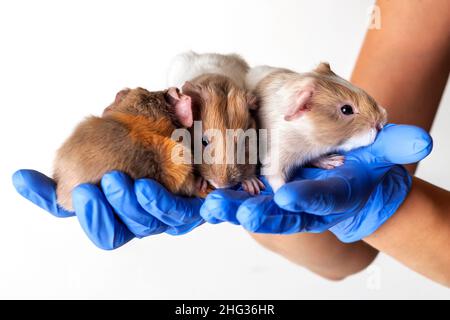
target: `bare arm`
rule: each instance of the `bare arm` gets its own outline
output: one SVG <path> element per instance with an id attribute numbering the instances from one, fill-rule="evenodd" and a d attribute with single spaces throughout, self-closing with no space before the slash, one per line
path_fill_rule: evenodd
<path id="1" fill-rule="evenodd" d="M 396 213 L 372 235 L 365 239 L 367 243 L 385 253 L 390 255 L 410 268 L 424 275 L 433 280 L 450 287 L 450 192 L 446 191 L 419 179 L 415 178 L 411 192 L 407 199 Z"/>
<path id="2" fill-rule="evenodd" d="M 355 84 L 366 90 L 381 104 L 387 108 L 391 122 L 417 125 L 430 130 L 447 81 L 450 67 L 450 2 L 446 0 L 379 0 L 378 5 L 381 10 L 382 26 L 381 30 L 370 30 L 367 34 L 351 80 Z M 377 250 L 361 242 L 350 244 L 340 243 L 330 232 L 319 235 L 269 236 L 265 235 L 252 235 L 256 240 L 268 248 L 301 265 L 321 275 L 331 279 L 341 279 L 362 269 L 371 263 L 377 254 Z M 389 237 L 393 237 L 396 233 L 389 232 L 402 223 L 407 215 L 403 211 L 414 210 L 410 215 L 420 217 L 419 204 L 424 201 L 423 205 L 432 206 L 432 199 L 426 196 L 432 194 L 422 191 L 421 183 L 416 181 L 411 196 L 413 200 L 408 199 L 408 203 L 417 203 L 417 206 L 405 205 L 392 219 L 391 228 L 378 235 L 378 242 L 367 239 L 368 243 L 400 260 L 414 269 L 438 280 L 443 278 L 436 275 L 437 270 L 428 269 L 429 265 L 419 259 L 417 268 L 414 264 L 415 259 L 421 258 L 410 251 L 409 241 L 413 241 L 412 234 L 404 234 L 405 245 L 403 252 L 399 242 L 395 247 L 389 248 Z M 428 243 L 428 249 L 435 253 L 448 254 L 449 250 L 447 237 L 447 250 L 438 250 L 437 242 Z M 435 226 L 435 232 L 442 232 L 441 237 L 449 236 L 445 224 L 440 227 Z M 399 227 L 397 237 L 403 237 L 401 230 L 405 229 Z M 446 262 L 440 260 L 440 271 Z M 410 167 L 412 174 L 416 167 Z M 441 197 L 445 199 L 445 194 L 441 192 Z"/>
<path id="3" fill-rule="evenodd" d="M 387 109 L 390 123 L 397 123 L 417 125 L 429 131 L 432 125 L 449 76 L 450 64 L 450 2 L 446 0 L 379 0 L 377 3 L 381 11 L 381 29 L 368 32 L 353 73 L 351 81 L 365 90 Z M 416 166 L 410 166 L 410 172 L 414 173 Z"/>
<path id="4" fill-rule="evenodd" d="M 302 266 L 319 275 L 330 280 L 341 280 L 352 274 L 362 271 L 376 258 L 378 251 L 362 241 L 356 243 L 348 244 L 340 242 L 331 232 L 326 232 L 322 234 L 305 234 L 303 233 L 291 235 L 276 235 L 252 234 L 253 238 L 266 248 L 276 253 L 297 264 Z"/>
<path id="5" fill-rule="evenodd" d="M 369 31 L 357 62 L 352 79 L 355 84 L 365 89 L 387 108 L 391 122 L 417 125 L 430 130 L 449 76 L 450 66 L 450 2 L 446 0 L 398 0 L 394 1 L 380 0 L 378 4 L 381 11 L 382 29 Z M 450 285 L 450 193 L 420 180 L 415 178 L 412 190 L 406 201 L 396 214 L 372 236 L 365 241 L 380 251 L 387 253 L 414 270 L 448 286 Z M 414 173 L 416 166 L 410 166 L 410 172 Z"/>
<path id="6" fill-rule="evenodd" d="M 425 129 L 430 130 L 438 107 L 449 76 L 450 64 L 450 2 L 446 0 L 400 0 L 390 1 L 382 0 L 377 2 L 381 11 L 382 24 L 381 30 L 370 30 L 367 35 L 352 76 L 352 82 L 366 90 L 382 105 L 388 109 L 390 122 L 418 125 Z"/>

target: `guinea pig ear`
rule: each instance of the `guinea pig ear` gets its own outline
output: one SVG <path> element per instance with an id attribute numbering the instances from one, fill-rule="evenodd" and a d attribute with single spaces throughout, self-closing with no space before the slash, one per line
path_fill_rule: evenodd
<path id="1" fill-rule="evenodd" d="M 318 67 L 314 70 L 314 72 L 325 75 L 336 75 L 331 69 L 330 64 L 326 62 L 321 62 Z"/>
<path id="2" fill-rule="evenodd" d="M 288 121 L 292 121 L 301 117 L 302 116 L 311 109 L 310 106 L 310 101 L 313 95 L 314 91 L 311 89 L 304 89 L 306 90 L 302 90 L 297 93 L 293 103 L 289 106 L 287 111 L 285 114 L 285 120 Z"/>
<path id="3" fill-rule="evenodd" d="M 192 102 L 190 97 L 183 95 L 180 100 L 176 102 L 175 107 L 175 114 L 177 119 L 183 127 L 188 128 L 192 128 L 193 124 Z"/>
<path id="4" fill-rule="evenodd" d="M 169 88 L 166 94 L 166 97 L 171 105 L 176 118 L 183 127 L 188 128 L 192 127 L 193 123 L 192 101 L 191 97 L 185 94 L 180 93 L 177 88 Z"/>
<path id="5" fill-rule="evenodd" d="M 116 110 L 122 101 L 131 90 L 129 88 L 125 88 L 118 92 L 116 95 L 114 102 L 104 109 L 103 114 L 104 115 Z"/>
<path id="6" fill-rule="evenodd" d="M 247 101 L 248 108 L 251 110 L 257 110 L 259 106 L 258 105 L 258 100 L 256 96 L 257 95 L 251 94 L 253 93 L 248 93 L 246 97 Z"/>

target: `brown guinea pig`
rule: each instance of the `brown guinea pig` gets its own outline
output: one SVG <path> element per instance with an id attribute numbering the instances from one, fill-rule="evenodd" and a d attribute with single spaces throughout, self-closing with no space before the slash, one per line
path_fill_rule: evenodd
<path id="1" fill-rule="evenodd" d="M 246 79 L 247 87 L 255 93 L 259 102 L 258 125 L 263 129 L 267 129 L 269 137 L 267 145 L 267 154 L 262 158 L 263 165 L 262 174 L 267 176 L 269 183 L 275 191 L 288 181 L 291 169 L 310 163 L 320 168 L 331 169 L 344 163 L 344 157 L 334 153 L 342 151 L 347 151 L 371 144 L 387 120 L 386 111 L 374 99 L 361 89 L 335 74 L 328 63 L 321 63 L 314 71 L 307 73 L 297 73 L 289 70 L 263 66 L 253 68 L 248 74 Z"/>
<path id="2" fill-rule="evenodd" d="M 264 188 L 262 184 L 255 176 L 257 160 L 252 161 L 249 152 L 250 137 L 245 140 L 244 151 L 245 159 L 240 163 L 235 156 L 234 161 L 227 161 L 228 152 L 235 152 L 237 148 L 227 149 L 226 130 L 240 130 L 244 132 L 249 129 L 254 129 L 256 135 L 256 123 L 249 111 L 249 104 L 253 103 L 246 91 L 237 87 L 226 77 L 214 74 L 206 74 L 187 82 L 183 87 L 183 93 L 191 96 L 194 107 L 194 120 L 201 121 L 202 128 L 198 131 L 202 134 L 201 140 L 203 147 L 203 160 L 201 164 L 197 164 L 196 168 L 201 176 L 213 186 L 220 189 L 232 187 L 242 182 L 245 190 L 253 194 L 259 193 L 260 188 Z M 213 154 L 214 160 L 209 163 L 205 160 L 208 153 Z M 234 138 L 232 142 L 238 145 L 238 139 Z M 194 137 L 197 132 L 193 132 Z M 256 140 L 252 141 L 256 144 Z"/>
<path id="3" fill-rule="evenodd" d="M 192 52 L 187 52 L 179 55 L 173 60 L 168 73 L 168 81 L 170 86 L 182 86 L 183 93 L 192 97 L 195 122 L 201 124 L 201 128 L 193 127 L 192 134 L 196 141 L 202 141 L 202 159 L 196 162 L 196 168 L 200 175 L 213 186 L 219 189 L 232 187 L 241 183 L 244 189 L 252 194 L 256 194 L 265 187 L 256 177 L 257 153 L 257 138 L 256 125 L 252 113 L 256 108 L 256 99 L 245 87 L 245 77 L 249 69 L 248 64 L 239 56 L 235 54 L 226 55 L 213 53 L 199 54 Z M 230 131 L 234 131 L 234 137 L 229 138 Z M 194 153 L 199 154 L 198 150 L 194 147 Z"/>
<path id="4" fill-rule="evenodd" d="M 152 178 L 164 185 L 169 190 L 174 193 L 186 196 L 206 196 L 204 188 L 198 188 L 199 180 L 194 174 L 193 166 L 188 163 L 180 163 L 172 161 L 172 153 L 174 149 L 182 152 L 191 153 L 190 149 L 182 148 L 179 143 L 171 139 L 172 132 L 176 129 L 182 127 L 191 127 L 193 122 L 190 97 L 179 93 L 178 89 L 174 88 L 164 91 L 156 92 L 150 92 L 142 88 L 132 89 L 126 89 L 119 92 L 113 104 L 106 108 L 102 117 L 91 116 L 79 124 L 71 135 L 58 151 L 54 164 L 54 178 L 57 184 L 57 203 L 66 210 L 73 211 L 71 194 L 74 187 L 83 183 L 89 183 L 98 184 L 105 173 L 114 170 L 125 172 L 134 179 L 143 178 Z"/>

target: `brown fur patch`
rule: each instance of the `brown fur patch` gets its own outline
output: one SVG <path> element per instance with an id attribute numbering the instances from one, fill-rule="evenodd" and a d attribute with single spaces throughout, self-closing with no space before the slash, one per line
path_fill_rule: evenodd
<path id="1" fill-rule="evenodd" d="M 209 137 L 216 147 L 212 153 L 221 160 L 223 164 L 203 164 L 196 167 L 200 173 L 206 180 L 213 180 L 222 185 L 234 185 L 255 175 L 256 165 L 250 164 L 246 161 L 246 164 L 226 164 L 226 129 L 242 129 L 245 131 L 250 128 L 256 128 L 255 122 L 249 110 L 254 108 L 254 97 L 246 90 L 238 86 L 230 79 L 222 75 L 210 74 L 205 74 L 191 81 L 191 85 L 185 88 L 184 93 L 190 95 L 193 99 L 195 112 L 194 119 L 202 122 L 204 132 L 211 129 L 220 131 L 222 135 L 222 144 L 217 141 L 213 141 L 214 137 Z M 245 151 L 248 160 L 248 145 Z"/>
<path id="2" fill-rule="evenodd" d="M 323 76 L 321 75 L 315 78 L 315 82 L 316 92 L 311 101 L 312 107 L 310 117 L 317 126 L 317 138 L 319 142 L 328 145 L 336 145 L 340 144 L 352 136 L 365 132 L 371 127 L 376 127 L 376 124 L 386 122 L 386 115 L 379 107 L 375 100 L 361 89 L 354 87 L 350 87 L 337 80 L 337 76 Z M 346 103 L 354 107 L 355 114 L 351 116 L 343 115 L 339 108 Z"/>
<path id="3" fill-rule="evenodd" d="M 175 128 L 172 124 L 170 120 L 166 118 L 154 119 L 145 116 L 137 115 L 133 115 L 116 112 L 110 116 L 127 126 L 129 130 L 129 136 L 134 144 L 139 144 L 148 149 L 156 149 L 160 156 L 160 160 L 163 164 L 162 169 L 163 174 L 161 176 L 163 184 L 173 193 L 179 193 L 182 189 L 185 182 L 193 172 L 190 164 L 176 163 L 172 162 L 172 152 L 179 144 L 169 138 Z M 190 152 L 190 150 L 184 150 L 184 152 Z"/>
<path id="4" fill-rule="evenodd" d="M 147 116 L 130 114 L 125 113 L 121 112 L 114 112 L 110 114 L 110 116 L 126 126 L 130 131 L 130 136 L 134 141 L 139 142 L 145 143 L 150 147 L 153 143 L 153 137 L 158 136 L 170 137 L 175 128 L 170 120 L 166 118 L 159 118 L 155 119 Z"/>
<path id="5" fill-rule="evenodd" d="M 105 173 L 115 170 L 124 172 L 134 179 L 147 178 L 152 178 L 166 186 L 171 192 L 187 196 L 192 196 L 197 194 L 192 164 L 176 163 L 172 162 L 172 151 L 175 147 L 179 147 L 178 143 L 170 139 L 172 132 L 176 127 L 173 122 L 162 92 L 152 93 L 140 88 L 132 90 L 124 97 L 108 108 L 103 117 L 90 117 L 80 123 L 72 134 L 58 151 L 54 166 L 54 178 L 57 183 L 57 199 L 62 208 L 73 211 L 71 192 L 78 184 L 87 183 L 98 184 Z M 190 152 L 189 148 L 183 152 Z"/>

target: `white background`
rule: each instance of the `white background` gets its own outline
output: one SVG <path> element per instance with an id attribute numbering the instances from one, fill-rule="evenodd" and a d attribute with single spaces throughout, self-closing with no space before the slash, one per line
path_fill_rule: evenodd
<path id="1" fill-rule="evenodd" d="M 165 71 L 171 57 L 184 50 L 238 52 L 252 64 L 271 64 L 306 71 L 322 60 L 330 61 L 335 70 L 344 77 L 349 77 L 364 35 L 371 0 L 326 1 L 272 0 L 162 1 L 1 1 L 0 6 L 0 103 L 1 107 L 0 222 L 0 298 L 248 298 L 252 299 L 305 298 L 450 298 L 450 290 L 433 283 L 407 269 L 387 256 L 380 255 L 371 269 L 337 283 L 324 280 L 259 247 L 239 228 L 228 225 L 205 226 L 186 236 L 177 238 L 164 235 L 133 242 L 114 252 L 103 252 L 90 243 L 81 230 L 76 219 L 56 219 L 20 197 L 11 186 L 11 175 L 18 168 L 33 168 L 50 174 L 54 152 L 82 118 L 90 113 L 99 114 L 113 99 L 116 92 L 123 87 L 143 86 L 153 90 L 165 87 Z M 450 96 L 447 91 L 432 133 L 436 143 L 435 151 L 420 167 L 419 176 L 445 188 L 450 188 L 450 146 L 449 142 Z"/>

